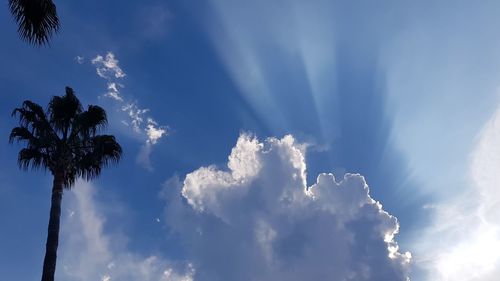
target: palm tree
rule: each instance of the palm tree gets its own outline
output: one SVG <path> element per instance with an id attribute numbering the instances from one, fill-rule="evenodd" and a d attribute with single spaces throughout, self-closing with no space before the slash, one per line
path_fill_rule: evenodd
<path id="1" fill-rule="evenodd" d="M 83 110 L 80 102 L 71 88 L 67 87 L 64 96 L 53 96 L 46 111 L 39 105 L 29 100 L 23 102 L 21 107 L 14 109 L 12 116 L 19 116 L 19 126 L 12 129 L 9 140 L 11 144 L 14 141 L 26 143 L 25 147 L 20 150 L 18 157 L 18 164 L 21 169 L 42 169 L 50 171 L 53 176 L 52 195 L 45 256 L 43 266 L 42 281 L 53 281 L 56 267 L 62 196 L 64 188 L 70 189 L 79 177 L 90 180 L 99 176 L 102 168 L 112 163 L 117 163 L 121 157 L 123 151 L 113 135 L 101 135 L 97 134 L 108 124 L 105 111 L 99 106 L 89 105 L 87 110 Z"/>
<path id="2" fill-rule="evenodd" d="M 18 25 L 18 31 L 22 39 L 28 42 L 28 43 L 40 46 L 46 44 L 53 33 L 57 32 L 60 26 L 55 4 L 54 4 L 52 0 L 9 0 L 9 7 L 12 15 Z"/>

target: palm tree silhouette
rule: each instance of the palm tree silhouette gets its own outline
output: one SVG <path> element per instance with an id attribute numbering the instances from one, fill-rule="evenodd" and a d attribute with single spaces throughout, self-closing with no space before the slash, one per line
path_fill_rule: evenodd
<path id="1" fill-rule="evenodd" d="M 52 0 L 9 0 L 9 8 L 18 26 L 18 32 L 21 38 L 31 44 L 40 46 L 46 44 L 53 33 L 57 32 L 60 26 L 55 5 Z"/>
<path id="2" fill-rule="evenodd" d="M 11 144 L 15 141 L 26 143 L 25 147 L 20 150 L 18 157 L 18 164 L 21 169 L 42 169 L 50 171 L 53 176 L 53 183 L 49 223 L 42 277 L 41 281 L 53 281 L 56 267 L 62 196 L 64 188 L 70 189 L 79 177 L 90 180 L 99 176 L 102 168 L 119 161 L 122 154 L 121 146 L 117 143 L 114 136 L 97 134 L 107 125 L 107 119 L 105 111 L 99 106 L 89 105 L 87 110 L 83 110 L 80 102 L 71 88 L 67 87 L 65 95 L 52 97 L 46 112 L 40 105 L 28 100 L 24 101 L 21 107 L 14 109 L 12 116 L 19 116 L 19 126 L 12 129 L 9 140 Z"/>

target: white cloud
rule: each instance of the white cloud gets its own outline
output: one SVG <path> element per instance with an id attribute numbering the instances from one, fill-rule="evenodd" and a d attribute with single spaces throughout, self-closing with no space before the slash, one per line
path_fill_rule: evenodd
<path id="1" fill-rule="evenodd" d="M 115 57 L 112 52 L 108 52 L 105 57 L 98 55 L 92 60 L 92 64 L 96 65 L 96 71 L 99 76 L 103 78 L 108 79 L 113 76 L 116 78 L 122 78 L 126 76 L 126 75 L 123 71 L 118 64 L 119 62 Z"/>
<path id="2" fill-rule="evenodd" d="M 136 102 L 132 102 L 124 105 L 120 109 L 127 114 L 130 120 L 130 124 L 134 131 L 140 134 L 142 131 L 141 126 L 145 118 L 142 116 L 150 110 L 141 108 L 138 107 Z M 128 121 L 127 124 L 129 124 Z"/>
<path id="3" fill-rule="evenodd" d="M 125 125 L 131 126 L 136 133 L 144 135 L 146 138 L 145 142 L 148 144 L 153 145 L 157 143 L 159 139 L 160 139 L 168 134 L 166 126 L 160 126 L 155 120 L 150 117 L 145 117 L 145 114 L 149 112 L 149 109 L 143 108 L 138 107 L 136 102 L 132 102 L 124 105 L 120 109 L 127 114 L 129 118 L 129 122 L 123 120 Z"/>
<path id="4" fill-rule="evenodd" d="M 118 84 L 114 82 L 108 82 L 107 86 L 108 92 L 104 95 L 106 96 L 116 100 L 116 101 L 123 102 L 123 99 L 120 94 L 119 91 L 118 87 L 123 87 Z"/>
<path id="5" fill-rule="evenodd" d="M 137 154 L 136 162 L 149 171 L 153 171 L 153 168 L 151 162 L 150 156 L 152 152 L 152 146 L 156 144 L 161 137 L 168 135 L 167 128 L 163 126 L 159 126 L 158 123 L 151 118 L 147 118 L 147 122 L 146 126 L 143 130 L 145 131 L 147 138 L 146 142 L 142 145 L 138 155 Z M 133 125 L 137 131 L 139 129 L 137 123 L 141 124 L 143 120 L 140 116 L 132 120 Z M 139 123 L 137 118 L 141 121 Z M 138 121 L 134 124 L 134 121 Z"/>
<path id="6" fill-rule="evenodd" d="M 114 53 L 108 52 L 105 57 L 98 55 L 91 60 L 92 64 L 96 66 L 96 72 L 99 76 L 107 81 L 107 91 L 104 96 L 114 99 L 115 101 L 122 102 L 124 101 L 119 89 L 125 87 L 121 84 L 116 82 L 116 79 L 123 79 L 126 75 L 120 67 L 119 62 L 115 57 Z M 80 64 L 83 63 L 83 57 L 78 57 L 77 55 L 77 59 Z"/>
<path id="7" fill-rule="evenodd" d="M 96 72 L 99 76 L 107 81 L 107 92 L 103 95 L 112 99 L 120 105 L 120 110 L 126 114 L 126 119 L 121 121 L 121 123 L 132 128 L 134 132 L 143 138 L 144 142 L 136 159 L 138 163 L 148 170 L 152 171 L 152 167 L 150 159 L 150 155 L 152 152 L 152 146 L 156 144 L 160 139 L 168 134 L 167 127 L 159 125 L 151 116 L 146 116 L 150 109 L 139 107 L 137 101 L 125 100 L 120 91 L 124 86 L 123 84 L 116 82 L 120 79 L 124 78 L 126 75 L 119 65 L 119 61 L 112 52 L 108 52 L 105 56 L 98 55 L 90 61 L 96 66 Z"/>
<path id="8" fill-rule="evenodd" d="M 103 228 L 107 223 L 105 213 L 100 209 L 100 205 L 95 200 L 95 191 L 93 186 L 84 182 L 78 182 L 73 190 L 65 195 L 65 201 L 74 208 L 74 216 L 65 218 L 62 224 L 61 241 L 58 264 L 57 279 L 72 281 L 85 281 L 89 280 L 110 281 L 192 281 L 195 271 L 192 265 L 181 266 L 154 255 L 143 257 L 128 250 L 124 242 L 123 234 L 115 233 L 106 233 Z"/>
<path id="9" fill-rule="evenodd" d="M 151 144 L 156 144 L 159 139 L 167 134 L 166 128 L 162 126 L 158 126 L 158 123 L 151 118 L 147 118 L 147 124 L 145 130 L 148 138 L 147 142 Z"/>
<path id="10" fill-rule="evenodd" d="M 429 280 L 436 281 L 492 281 L 497 280 L 500 273 L 500 214 L 500 153 L 500 107 L 485 126 L 481 134 L 477 145 L 472 154 L 470 167 L 471 187 L 468 191 L 444 203 L 436 205 L 431 210 L 435 212 L 435 219 L 432 225 L 424 231 L 417 243 L 418 256 L 417 264 L 429 271 Z"/>
<path id="11" fill-rule="evenodd" d="M 182 184 L 176 178 L 168 182 L 164 191 L 167 202 L 166 221 L 180 236 L 190 259 L 196 269 L 195 280 L 261 280 L 369 280 L 376 281 L 409 280 L 408 273 L 411 254 L 401 253 L 394 237 L 399 227 L 397 220 L 382 209 L 382 205 L 371 198 L 368 187 L 363 177 L 357 174 L 346 174 L 342 181 L 337 181 L 332 174 L 320 174 L 315 184 L 307 186 L 304 146 L 297 144 L 292 136 L 287 136 L 281 139 L 271 138 L 262 143 L 247 134 L 242 134 L 230 155 L 226 171 L 213 166 L 202 167 L 186 175 Z"/>
<path id="12" fill-rule="evenodd" d="M 83 56 L 76 56 L 75 59 L 76 60 L 78 64 L 83 64 L 85 60 Z"/>
<path id="13" fill-rule="evenodd" d="M 150 117 L 143 116 L 150 110 L 139 108 L 135 102 L 133 102 L 122 106 L 121 110 L 125 112 L 129 118 L 128 122 L 123 120 L 122 122 L 127 126 L 131 126 L 136 133 L 145 136 L 145 143 L 141 147 L 139 153 L 136 158 L 136 162 L 149 171 L 153 171 L 150 157 L 154 145 L 164 136 L 168 135 L 167 128 L 164 126 L 160 126 L 155 120 Z M 145 118 L 146 120 L 144 125 Z"/>

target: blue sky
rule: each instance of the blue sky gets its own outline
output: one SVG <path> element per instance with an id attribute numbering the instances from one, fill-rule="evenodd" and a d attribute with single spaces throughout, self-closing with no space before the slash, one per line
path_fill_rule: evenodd
<path id="1" fill-rule="evenodd" d="M 125 151 L 120 165 L 107 169 L 97 181 L 79 183 L 64 195 L 57 278 L 61 280 L 292 280 L 350 278 L 356 280 L 439 280 L 489 281 L 499 274 L 500 256 L 490 250 L 500 245 L 500 220 L 495 207 L 499 201 L 499 100 L 500 55 L 499 4 L 489 0 L 480 4 L 464 1 L 383 1 L 375 3 L 363 1 L 209 1 L 74 2 L 56 3 L 63 27 L 47 47 L 31 47 L 20 40 L 5 4 L 0 10 L 1 37 L 0 74 L 0 131 L 6 140 L 0 146 L 0 274 L 8 279 L 33 280 L 40 276 L 48 218 L 51 178 L 47 172 L 21 172 L 15 164 L 19 146 L 7 144 L 9 130 L 16 124 L 10 113 L 26 98 L 45 105 L 52 95 L 62 95 L 65 86 L 72 86 L 83 103 L 104 106 L 109 116 L 109 132 L 115 134 Z M 346 173 L 360 174 L 343 179 Z"/>

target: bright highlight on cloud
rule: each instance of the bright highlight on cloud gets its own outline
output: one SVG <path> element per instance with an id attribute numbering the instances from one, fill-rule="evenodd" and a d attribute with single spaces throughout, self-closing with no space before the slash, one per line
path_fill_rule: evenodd
<path id="1" fill-rule="evenodd" d="M 430 272 L 430 280 L 443 281 L 491 281 L 498 280 L 500 272 L 500 211 L 500 108 L 484 127 L 476 147 L 472 154 L 471 169 L 471 190 L 449 202 L 434 207 L 436 218 L 433 225 L 422 235 L 419 247 L 422 259 L 416 261 Z"/>
<path id="2" fill-rule="evenodd" d="M 161 257 L 154 255 L 144 257 L 128 250 L 125 244 L 127 237 L 120 233 L 105 233 L 104 227 L 107 222 L 105 214 L 95 199 L 95 191 L 93 186 L 82 181 L 77 183 L 73 190 L 65 195 L 65 201 L 72 209 L 67 211 L 67 216 L 63 214 L 62 231 L 63 238 L 59 257 L 57 279 L 69 281 L 86 281 L 90 280 L 99 281 L 192 281 L 196 270 L 190 265 L 182 266 L 168 261 Z"/>
<path id="3" fill-rule="evenodd" d="M 229 157 L 227 169 L 220 169 L 214 166 L 202 167 L 186 175 L 182 184 L 175 179 L 168 182 L 165 189 L 167 224 L 178 234 L 186 248 L 188 258 L 196 270 L 195 280 L 263 280 L 367 280 L 376 281 L 409 280 L 410 253 L 401 253 L 397 243 L 394 239 L 399 227 L 397 219 L 383 210 L 382 205 L 370 197 L 368 185 L 360 174 L 347 174 L 338 182 L 332 174 L 320 174 L 313 186 L 307 186 L 305 153 L 302 145 L 297 144 L 292 136 L 286 136 L 282 139 L 270 138 L 262 142 L 247 134 L 242 134 L 238 140 Z"/>
<path id="4" fill-rule="evenodd" d="M 152 151 L 152 145 L 155 145 L 160 139 L 168 134 L 166 126 L 159 125 L 152 117 L 147 115 L 149 109 L 139 107 L 137 101 L 126 101 L 123 97 L 120 92 L 125 86 L 119 82 L 127 75 L 119 65 L 119 61 L 112 52 L 108 52 L 105 56 L 98 55 L 90 61 L 96 68 L 96 74 L 107 81 L 107 92 L 103 95 L 115 101 L 120 105 L 120 110 L 128 116 L 127 120 L 122 120 L 122 124 L 129 126 L 138 134 L 145 139 L 143 144 L 137 157 L 137 162 L 149 171 L 153 170 L 150 158 Z"/>

